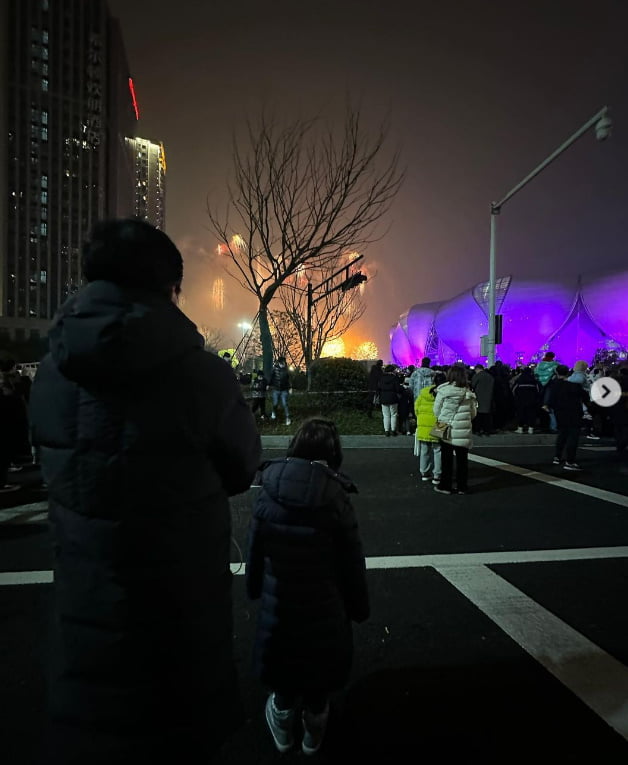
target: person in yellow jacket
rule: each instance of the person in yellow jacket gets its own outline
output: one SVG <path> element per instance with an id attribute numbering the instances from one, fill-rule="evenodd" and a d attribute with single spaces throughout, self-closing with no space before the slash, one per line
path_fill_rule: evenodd
<path id="1" fill-rule="evenodd" d="M 446 382 L 446 376 L 439 372 L 433 377 L 433 384 L 421 389 L 416 397 L 414 406 L 417 425 L 415 436 L 414 455 L 419 458 L 419 468 L 421 476 L 421 480 L 425 482 L 431 480 L 434 485 L 438 485 L 441 475 L 441 448 L 439 440 L 429 433 L 436 421 L 433 409 L 437 386 Z"/>

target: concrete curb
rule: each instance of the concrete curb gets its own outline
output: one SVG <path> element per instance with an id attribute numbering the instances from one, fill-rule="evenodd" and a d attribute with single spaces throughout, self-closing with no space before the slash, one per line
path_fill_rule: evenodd
<path id="1" fill-rule="evenodd" d="M 521 435 L 514 433 L 507 433 L 490 436 L 478 436 L 474 438 L 474 449 L 489 447 L 512 446 L 552 446 L 555 442 L 556 436 L 552 434 Z M 414 436 L 400 435 L 396 437 L 387 437 L 383 435 L 341 435 L 341 441 L 343 448 L 373 448 L 414 449 Z M 285 449 L 288 445 L 292 435 L 261 435 L 262 446 L 266 449 Z M 607 445 L 608 439 L 604 439 L 600 442 L 586 442 L 588 446 L 599 445 Z M 581 447 L 586 441 L 581 440 Z"/>

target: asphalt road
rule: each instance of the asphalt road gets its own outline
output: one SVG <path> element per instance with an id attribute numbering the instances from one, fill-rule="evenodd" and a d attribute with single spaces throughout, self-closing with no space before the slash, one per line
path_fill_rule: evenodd
<path id="1" fill-rule="evenodd" d="M 626 606 L 628 571 L 628 477 L 617 462 L 609 440 L 579 450 L 583 473 L 571 474 L 551 466 L 552 449 L 547 439 L 486 438 L 473 453 L 469 496 L 442 496 L 418 480 L 411 438 L 345 438 L 345 468 L 361 490 L 355 499 L 367 560 L 373 617 L 354 629 L 356 651 L 352 682 L 345 692 L 334 697 L 327 741 L 316 759 L 321 762 L 347 762 L 367 757 L 374 762 L 477 763 L 517 763 L 540 762 L 620 764 L 628 763 L 628 616 Z M 32 765 L 38 750 L 43 713 L 42 638 L 50 589 L 50 553 L 38 473 L 26 470 L 16 476 L 26 488 L 0 500 L 0 715 L 1 762 L 6 765 Z M 263 719 L 264 691 L 248 673 L 257 606 L 245 599 L 239 549 L 243 550 L 255 489 L 233 500 L 234 605 L 237 659 L 249 722 L 225 750 L 221 762 L 237 765 L 304 762 L 299 750 L 284 756 L 275 751 Z M 266 457 L 279 456 L 285 452 L 285 439 L 266 439 Z"/>

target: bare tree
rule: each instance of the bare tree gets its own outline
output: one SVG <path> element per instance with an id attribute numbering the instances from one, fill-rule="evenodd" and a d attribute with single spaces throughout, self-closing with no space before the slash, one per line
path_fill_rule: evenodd
<path id="1" fill-rule="evenodd" d="M 226 208 L 220 212 L 208 202 L 209 226 L 219 240 L 219 251 L 231 260 L 226 271 L 257 298 L 265 374 L 270 374 L 273 354 L 272 338 L 268 318 L 269 305 L 281 287 L 302 269 L 323 268 L 350 250 L 359 250 L 382 235 L 380 225 L 402 183 L 403 174 L 398 168 L 398 153 L 384 157 L 388 129 L 382 124 L 372 138 L 364 132 L 360 112 L 348 107 L 340 134 L 316 120 L 297 119 L 286 127 L 280 127 L 263 113 L 257 124 L 247 123 L 247 138 L 244 146 L 234 138 L 233 159 L 233 180 L 228 184 Z"/>
<path id="2" fill-rule="evenodd" d="M 300 330 L 300 328 L 288 311 L 273 311 L 269 313 L 270 319 L 270 329 L 273 341 L 274 348 L 277 356 L 285 356 L 289 364 L 299 367 L 303 365 L 305 358 Z"/>
<path id="3" fill-rule="evenodd" d="M 198 331 L 203 337 L 205 344 L 205 350 L 217 353 L 223 346 L 225 342 L 224 334 L 219 330 L 206 325 L 198 326 Z"/>

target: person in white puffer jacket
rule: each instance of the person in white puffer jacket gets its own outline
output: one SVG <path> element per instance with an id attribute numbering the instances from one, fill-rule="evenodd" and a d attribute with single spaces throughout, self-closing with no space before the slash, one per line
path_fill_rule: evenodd
<path id="1" fill-rule="evenodd" d="M 477 413 L 477 399 L 474 393 L 469 389 L 466 368 L 461 365 L 453 365 L 446 374 L 448 381 L 437 388 L 434 404 L 434 413 L 438 422 L 450 424 L 451 428 L 451 438 L 447 441 L 441 441 L 442 470 L 440 483 L 433 488 L 439 493 L 451 494 L 453 490 L 453 458 L 455 452 L 456 460 L 456 490 L 458 494 L 466 494 L 468 489 L 468 452 L 472 445 L 472 421 Z"/>

